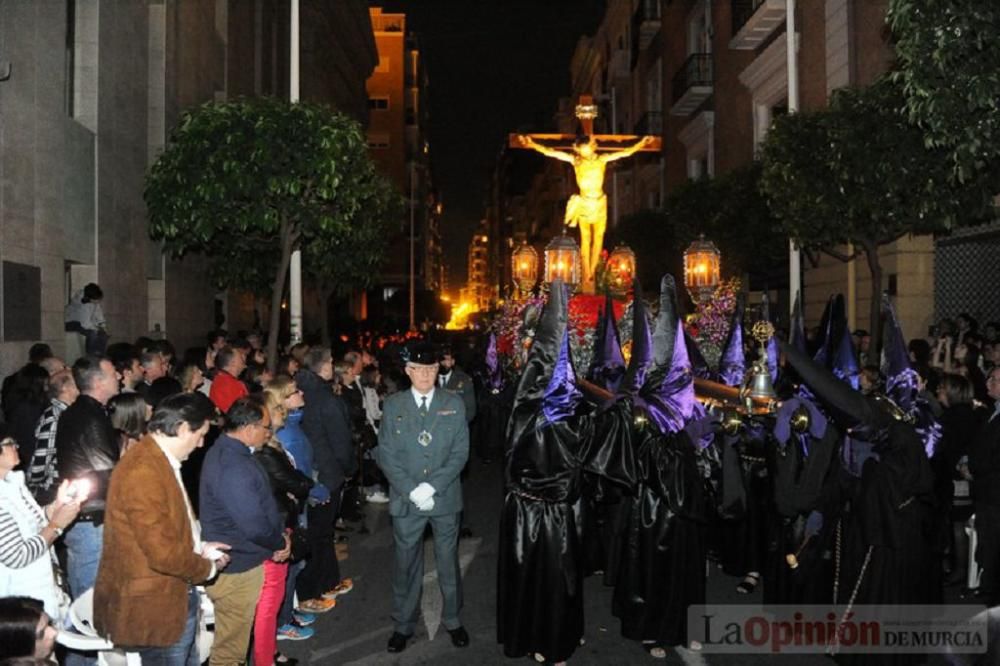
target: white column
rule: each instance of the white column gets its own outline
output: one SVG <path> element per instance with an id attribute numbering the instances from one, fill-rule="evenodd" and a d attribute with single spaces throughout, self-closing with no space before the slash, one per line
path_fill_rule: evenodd
<path id="1" fill-rule="evenodd" d="M 302 306 L 301 250 L 295 248 L 292 253 L 289 268 L 289 286 L 290 334 L 292 343 L 301 342 L 303 325 Z M 300 90 L 299 85 L 299 0 L 291 0 L 290 23 L 290 59 L 289 100 L 293 103 L 299 101 Z"/>
<path id="2" fill-rule="evenodd" d="M 788 113 L 797 113 L 799 104 L 797 56 L 796 43 L 795 0 L 786 0 L 786 40 L 788 83 Z M 801 292 L 801 257 L 800 252 L 794 242 L 789 240 L 789 299 L 790 314 L 794 309 L 796 295 Z"/>

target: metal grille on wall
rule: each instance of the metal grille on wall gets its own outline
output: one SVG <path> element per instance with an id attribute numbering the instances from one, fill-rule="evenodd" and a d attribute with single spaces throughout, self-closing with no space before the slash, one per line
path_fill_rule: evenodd
<path id="1" fill-rule="evenodd" d="M 971 314 L 982 324 L 987 321 L 1000 321 L 1000 220 L 992 223 L 960 230 L 947 237 L 937 240 L 935 251 L 935 319 L 954 317 L 963 312 Z"/>

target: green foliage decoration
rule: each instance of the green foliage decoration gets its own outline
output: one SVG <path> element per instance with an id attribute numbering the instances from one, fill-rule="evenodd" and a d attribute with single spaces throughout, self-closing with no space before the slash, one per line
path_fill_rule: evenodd
<path id="1" fill-rule="evenodd" d="M 169 144 L 148 173 L 144 195 L 149 214 L 151 239 L 163 241 L 165 251 L 178 258 L 189 252 L 203 253 L 210 259 L 212 276 L 218 287 L 240 289 L 272 297 L 268 358 L 275 360 L 280 309 L 291 251 L 313 243 L 323 245 L 329 262 L 351 261 L 351 243 L 336 243 L 352 233 L 352 223 L 369 219 L 358 211 L 371 199 L 375 178 L 362 130 L 355 120 L 321 105 L 270 98 L 254 98 L 204 104 L 185 113 L 171 135 Z"/>
<path id="2" fill-rule="evenodd" d="M 902 85 L 908 117 L 922 128 L 927 147 L 941 148 L 956 182 L 968 182 L 1000 159 L 1000 4 L 992 0 L 891 0 L 887 15 L 887 21 L 894 35 L 898 69 L 892 76 Z"/>
<path id="3" fill-rule="evenodd" d="M 870 330 L 878 331 L 882 271 L 877 248 L 909 234 L 947 233 L 950 229 L 979 220 L 989 211 L 992 191 L 986 172 L 963 184 L 953 183 L 945 149 L 927 149 L 921 129 L 907 121 L 901 89 L 891 77 L 883 77 L 867 88 L 836 90 L 828 110 L 792 114 L 776 119 L 763 146 L 761 187 L 783 231 L 808 252 L 821 251 L 844 261 L 860 255 L 867 260 L 872 277 Z M 854 254 L 844 254 L 843 246 L 853 244 Z"/>

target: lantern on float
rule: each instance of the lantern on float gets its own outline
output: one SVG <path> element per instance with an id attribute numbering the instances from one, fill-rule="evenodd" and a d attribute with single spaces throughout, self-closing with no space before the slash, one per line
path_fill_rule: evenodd
<path id="1" fill-rule="evenodd" d="M 579 248 L 575 241 L 564 233 L 551 240 L 545 249 L 545 273 L 544 280 L 547 286 L 557 279 L 561 279 L 571 289 L 579 284 L 581 272 L 581 261 Z"/>
<path id="2" fill-rule="evenodd" d="M 699 304 L 707 300 L 714 293 L 720 282 L 720 252 L 716 245 L 702 235 L 684 251 L 684 283 L 693 301 Z"/>
<path id="3" fill-rule="evenodd" d="M 622 296 L 628 292 L 632 285 L 636 269 L 636 260 L 635 253 L 627 246 L 623 244 L 618 244 L 608 257 L 607 266 L 610 290 L 617 296 Z"/>
<path id="4" fill-rule="evenodd" d="M 512 279 L 522 293 L 527 293 L 534 287 L 538 277 L 538 252 L 524 240 L 512 255 Z"/>

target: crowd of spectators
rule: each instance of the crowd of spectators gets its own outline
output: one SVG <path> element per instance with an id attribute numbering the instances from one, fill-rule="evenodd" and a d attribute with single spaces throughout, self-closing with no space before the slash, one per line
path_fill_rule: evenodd
<path id="1" fill-rule="evenodd" d="M 27 364 L 3 380 L 0 428 L 0 637 L 3 658 L 49 659 L 54 649 L 50 624 L 65 625 L 71 604 L 93 590 L 94 624 L 103 637 L 153 663 L 197 664 L 197 615 L 202 593 L 212 600 L 216 625 L 210 664 L 244 664 L 251 653 L 257 666 L 294 661 L 278 652 L 277 640 L 308 640 L 317 614 L 331 611 L 354 584 L 340 573 L 336 549 L 363 502 L 388 503 L 387 486 L 372 457 L 386 387 L 406 389 L 401 359 L 377 358 L 361 347 L 335 358 L 329 348 L 294 344 L 269 369 L 260 334 L 230 336 L 222 330 L 209 333 L 204 346 L 178 354 L 169 341 L 148 339 L 108 345 L 104 354 L 85 354 L 68 367 L 44 343 L 32 346 Z M 65 664 L 94 664 L 96 655 L 68 650 Z"/>

